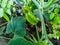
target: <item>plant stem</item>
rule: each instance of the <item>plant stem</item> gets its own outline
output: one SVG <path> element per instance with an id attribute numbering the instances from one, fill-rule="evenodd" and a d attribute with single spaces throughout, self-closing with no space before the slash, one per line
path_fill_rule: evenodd
<path id="1" fill-rule="evenodd" d="M 38 41 L 40 40 L 40 38 L 37 26 L 36 27 L 36 33 Z"/>
<path id="2" fill-rule="evenodd" d="M 0 38 L 5 39 L 11 40 L 10 39 L 12 38 L 3 37 L 5 36 L 0 36 Z"/>
<path id="3" fill-rule="evenodd" d="M 47 40 L 48 39 L 46 29 L 44 20 L 43 16 L 43 12 L 44 0 L 41 0 L 40 3 L 40 4 L 42 8 L 40 10 L 38 9 L 40 13 L 40 17 L 42 29 L 42 39 L 46 39 Z"/>
<path id="4" fill-rule="evenodd" d="M 43 7 L 44 9 L 43 5 L 44 7 L 44 0 L 40 0 L 40 7 L 37 7 L 39 12 L 40 12 L 39 15 L 40 13 L 39 17 L 41 17 L 39 19 L 41 20 L 42 32 L 42 39 L 44 39 L 50 42 L 48 42 L 49 44 L 47 45 L 53 45 L 49 40 L 47 34 L 45 24 L 43 16 L 43 11 L 44 13 L 43 9 L 44 11 Z M 35 1 L 36 2 L 38 1 L 35 0 Z M 34 2 L 34 0 L 32 1 Z M 37 5 L 36 4 L 36 6 L 37 6 Z"/>
<path id="5" fill-rule="evenodd" d="M 39 13 L 40 15 L 39 16 L 40 18 L 39 19 L 41 20 L 42 32 L 42 38 L 44 39 L 48 39 L 46 31 L 46 29 L 43 16 L 43 12 L 44 0 L 41 0 L 40 3 L 40 5 L 38 5 L 37 7 L 37 5 L 36 4 L 37 8 L 39 9 L 37 10 L 41 13 Z M 32 0 L 34 4 L 38 2 L 35 0 L 36 1 Z M 41 6 L 39 7 L 38 7 L 39 6 Z"/>
<path id="6" fill-rule="evenodd" d="M 50 7 L 50 4 L 51 6 L 53 1 L 54 2 L 54 0 L 52 1 L 52 0 L 51 1 L 48 5 L 47 4 L 45 8 L 44 5 L 44 0 L 40 0 L 40 6 L 39 4 L 36 0 L 32 0 L 33 2 L 37 7 L 40 13 L 39 12 L 40 16 L 39 14 L 40 19 L 39 17 L 40 21 L 41 20 L 42 32 L 42 38 L 47 39 L 48 39 L 46 29 L 44 20 L 43 15 L 44 10 L 43 12 L 43 10 Z"/>

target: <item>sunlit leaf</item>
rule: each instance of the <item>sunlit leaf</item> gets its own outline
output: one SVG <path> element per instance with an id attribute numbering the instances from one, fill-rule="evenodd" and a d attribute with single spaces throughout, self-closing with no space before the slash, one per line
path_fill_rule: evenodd
<path id="1" fill-rule="evenodd" d="M 1 7 L 4 8 L 6 7 L 7 3 L 8 0 L 2 0 Z"/>
<path id="2" fill-rule="evenodd" d="M 54 8 L 54 13 L 57 14 L 58 14 L 59 10 L 57 7 L 55 10 Z"/>
<path id="3" fill-rule="evenodd" d="M 10 16 L 11 14 L 11 10 L 9 9 L 8 8 L 5 12 L 9 14 Z"/>
<path id="4" fill-rule="evenodd" d="M 38 22 L 36 17 L 32 12 L 29 6 L 26 6 L 22 8 L 22 10 L 25 15 L 26 20 L 33 25 L 36 25 L 37 23 Z"/>
<path id="5" fill-rule="evenodd" d="M 59 22 L 59 18 L 60 18 L 59 16 L 57 16 L 55 17 L 53 22 L 56 24 Z"/>
<path id="6" fill-rule="evenodd" d="M 0 8 L 0 18 L 3 17 L 4 12 L 2 8 Z"/>
<path id="7" fill-rule="evenodd" d="M 37 20 L 34 14 L 33 14 L 29 12 L 29 13 L 25 15 L 26 18 L 28 22 L 32 24 L 32 25 L 36 25 L 38 21 Z"/>
<path id="8" fill-rule="evenodd" d="M 13 0 L 9 0 L 7 6 L 7 8 L 11 8 L 11 7 L 13 4 Z"/>
<path id="9" fill-rule="evenodd" d="M 50 15 L 50 19 L 53 19 L 55 15 L 56 14 L 52 13 Z"/>
<path id="10" fill-rule="evenodd" d="M 5 14 L 3 16 L 5 20 L 6 18 L 6 21 L 9 21 L 9 17 Z"/>

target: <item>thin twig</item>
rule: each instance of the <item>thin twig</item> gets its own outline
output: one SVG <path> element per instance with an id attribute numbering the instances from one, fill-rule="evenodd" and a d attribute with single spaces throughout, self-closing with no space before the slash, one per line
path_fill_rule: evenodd
<path id="1" fill-rule="evenodd" d="M 0 27 L 7 24 L 8 22 L 1 24 Z"/>
<path id="2" fill-rule="evenodd" d="M 0 36 L 1 40 L 3 38 L 3 39 L 7 39 L 10 40 L 11 38 L 4 37 L 5 36 Z"/>

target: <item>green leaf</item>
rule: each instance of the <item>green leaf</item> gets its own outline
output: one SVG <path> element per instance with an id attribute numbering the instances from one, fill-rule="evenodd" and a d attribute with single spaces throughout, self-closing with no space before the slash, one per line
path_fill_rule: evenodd
<path id="1" fill-rule="evenodd" d="M 9 8 L 4 8 L 4 12 L 10 15 L 11 15 L 11 9 Z"/>
<path id="2" fill-rule="evenodd" d="M 2 8 L 0 8 L 0 18 L 3 16 L 4 12 Z"/>
<path id="3" fill-rule="evenodd" d="M 9 14 L 10 15 L 11 15 L 11 11 L 12 10 L 8 9 L 4 11 Z"/>
<path id="4" fill-rule="evenodd" d="M 55 14 L 53 13 L 50 14 L 50 19 L 52 20 L 54 18 Z"/>
<path id="5" fill-rule="evenodd" d="M 53 22 L 56 24 L 59 22 L 60 18 L 59 16 L 57 16 L 55 17 Z"/>
<path id="6" fill-rule="evenodd" d="M 39 12 L 40 13 L 38 9 L 36 9 L 35 11 L 34 9 L 34 13 L 38 19 L 39 18 L 40 18 L 39 14 L 40 16 Z M 50 21 L 50 17 L 49 19 L 50 15 L 49 14 L 45 12 L 44 15 L 45 19 L 48 21 Z"/>
<path id="7" fill-rule="evenodd" d="M 25 15 L 25 17 L 29 23 L 33 24 L 31 25 L 36 25 L 38 21 L 37 20 L 37 19 L 34 14 L 29 12 L 29 13 Z"/>
<path id="8" fill-rule="evenodd" d="M 7 6 L 7 8 L 11 8 L 11 7 L 13 4 L 13 0 L 9 0 Z"/>
<path id="9" fill-rule="evenodd" d="M 48 4 L 43 7 L 44 9 L 45 10 L 46 10 L 52 6 L 55 1 L 56 0 L 50 0 L 52 1 L 48 2 Z"/>
<path id="10" fill-rule="evenodd" d="M 55 33 L 56 37 L 60 37 L 60 31 L 56 30 L 54 30 L 54 35 Z"/>
<path id="11" fill-rule="evenodd" d="M 0 4 L 1 2 L 1 0 L 0 0 Z"/>
<path id="12" fill-rule="evenodd" d="M 27 12 L 32 12 L 30 7 L 29 6 L 25 6 L 22 8 L 22 12 L 25 14 L 29 13 Z"/>
<path id="13" fill-rule="evenodd" d="M 54 8 L 54 13 L 57 14 L 58 14 L 59 10 L 57 7 L 55 10 Z"/>
<path id="14" fill-rule="evenodd" d="M 34 45 L 32 42 L 28 41 L 25 39 L 21 37 L 17 38 L 14 38 L 9 41 L 8 45 Z"/>
<path id="15" fill-rule="evenodd" d="M 59 39 L 60 35 L 60 31 L 58 30 L 53 30 L 53 34 L 48 34 L 48 37 L 51 38 L 57 38 L 58 37 Z"/>
<path id="16" fill-rule="evenodd" d="M 2 0 L 1 7 L 4 8 L 6 7 L 7 3 L 8 0 Z"/>
<path id="17" fill-rule="evenodd" d="M 48 34 L 49 39 L 50 38 L 52 38 L 56 35 L 52 34 Z"/>
<path id="18" fill-rule="evenodd" d="M 29 6 L 26 6 L 22 8 L 22 11 L 25 15 L 26 20 L 33 25 L 36 25 L 37 23 L 38 22 L 36 17 L 32 12 Z"/>
<path id="19" fill-rule="evenodd" d="M 50 16 L 49 13 L 46 13 L 45 11 L 44 16 L 47 21 L 50 21 L 50 17 L 49 19 Z"/>
<path id="20" fill-rule="evenodd" d="M 33 2 L 31 1 L 29 1 L 28 6 L 31 7 L 32 10 L 38 9 L 37 8 Z"/>
<path id="21" fill-rule="evenodd" d="M 40 40 L 37 44 L 38 45 L 47 45 L 46 41 L 44 41 Z"/>
<path id="22" fill-rule="evenodd" d="M 24 5 L 25 4 L 25 0 L 16 0 L 17 3 L 20 4 Z"/>
<path id="23" fill-rule="evenodd" d="M 9 17 L 5 14 L 3 16 L 5 20 L 6 18 L 6 21 L 9 21 Z"/>
<path id="24" fill-rule="evenodd" d="M 39 12 L 40 13 L 37 8 L 35 11 L 34 9 L 34 13 L 38 19 L 39 18 L 40 18 L 39 14 L 40 16 Z"/>
<path id="25" fill-rule="evenodd" d="M 20 0 L 16 0 L 17 3 L 20 4 Z"/>
<path id="26" fill-rule="evenodd" d="M 25 27 L 25 23 L 26 21 L 24 17 L 15 17 L 17 18 L 12 18 L 11 20 L 7 25 L 6 33 L 11 33 L 11 32 L 15 34 L 15 35 L 24 36 L 26 33 Z"/>

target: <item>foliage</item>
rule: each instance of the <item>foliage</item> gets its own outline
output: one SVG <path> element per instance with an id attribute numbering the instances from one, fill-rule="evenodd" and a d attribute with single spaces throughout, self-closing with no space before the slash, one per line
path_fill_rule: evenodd
<path id="1" fill-rule="evenodd" d="M 7 24 L 5 28 L 5 26 L 0 28 L 0 35 L 4 34 L 3 33 L 7 34 L 11 34 L 12 33 L 13 34 L 12 38 L 8 43 L 8 45 L 55 45 L 48 39 L 51 38 L 55 38 L 59 39 L 60 37 L 60 30 L 59 32 L 60 28 L 60 7 L 59 6 L 60 4 L 56 2 L 59 2 L 59 0 L 47 0 L 49 1 L 45 0 L 14 0 L 16 1 L 11 0 L 7 1 L 9 0 L 0 0 L 0 18 L 4 17 L 2 18 L 6 19 L 7 22 L 8 20 L 8 24 Z M 32 28 L 34 25 L 35 27 L 34 31 L 36 31 L 32 33 L 35 33 L 35 35 L 30 33 L 30 32 L 27 31 L 28 27 L 27 26 L 29 23 Z M 39 30 L 40 26 L 42 28 L 40 29 L 41 31 L 40 33 Z M 42 24 L 38 26 L 38 23 Z M 29 35 L 28 38 L 27 37 L 26 39 L 27 35 Z M 31 31 L 30 28 L 29 30 Z M 28 23 L 26 23 L 27 21 Z M 48 32 L 49 30 L 49 34 Z M 41 32 L 41 36 L 40 34 Z M 22 14 L 24 15 L 21 15 Z M 54 33 L 51 33 L 52 32 Z"/>
<path id="2" fill-rule="evenodd" d="M 32 42 L 28 41 L 25 39 L 21 37 L 16 38 L 12 39 L 11 39 L 8 45 L 34 45 Z"/>
<path id="3" fill-rule="evenodd" d="M 10 33 L 13 32 L 14 34 L 14 35 L 13 39 L 10 40 L 8 45 L 34 45 L 34 44 L 30 42 L 25 39 L 24 38 L 25 33 L 26 35 L 25 24 L 25 19 L 22 17 L 17 17 L 19 18 L 15 18 L 10 21 L 12 22 L 9 22 L 7 26 L 6 33 Z M 9 32 L 9 30 L 10 30 L 10 31 Z M 18 42 L 17 43 L 17 41 L 18 41 Z"/>
<path id="4" fill-rule="evenodd" d="M 11 32 L 15 34 L 20 36 L 24 36 L 26 34 L 25 27 L 25 19 L 22 17 L 15 17 L 17 18 L 12 18 L 10 22 L 7 24 L 6 33 L 11 33 Z M 10 30 L 10 31 L 9 32 L 9 30 Z M 22 34 L 22 32 L 23 32 L 23 33 Z"/>
<path id="5" fill-rule="evenodd" d="M 26 20 L 32 24 L 32 25 L 36 25 L 37 23 L 37 19 L 33 13 L 32 12 L 30 8 L 31 7 L 25 6 L 27 7 L 23 7 L 22 10 L 24 12 Z M 28 10 L 27 11 L 27 9 L 28 9 Z"/>
<path id="6" fill-rule="evenodd" d="M 9 21 L 10 20 L 7 14 L 11 15 L 11 11 L 10 10 L 13 4 L 13 1 L 11 0 L 9 2 L 8 0 L 1 0 L 0 3 L 1 6 L 0 6 L 0 11 L 1 13 L 0 13 L 0 19 L 1 17 L 4 17 L 4 19 L 6 19 L 6 21 Z M 6 14 L 6 13 L 8 13 Z"/>

